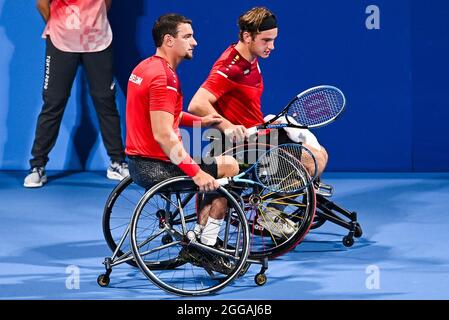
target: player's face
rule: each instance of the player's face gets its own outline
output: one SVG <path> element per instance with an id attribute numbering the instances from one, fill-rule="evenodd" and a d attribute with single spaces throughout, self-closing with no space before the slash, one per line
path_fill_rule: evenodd
<path id="1" fill-rule="evenodd" d="M 274 51 L 274 42 L 276 38 L 278 33 L 278 28 L 273 28 L 275 29 L 266 30 L 256 35 L 256 37 L 251 41 L 250 50 L 254 55 L 263 58 L 267 58 L 270 54 L 273 49 Z"/>
<path id="2" fill-rule="evenodd" d="M 191 25 L 187 23 L 183 23 L 178 26 L 178 31 L 177 36 L 175 39 L 175 47 L 176 51 L 180 57 L 187 59 L 193 59 L 193 52 L 194 48 L 197 44 L 197 43 L 193 36 L 193 30 Z"/>

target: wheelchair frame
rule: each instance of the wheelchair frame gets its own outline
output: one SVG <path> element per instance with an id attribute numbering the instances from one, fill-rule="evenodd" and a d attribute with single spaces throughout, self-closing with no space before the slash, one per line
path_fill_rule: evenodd
<path id="1" fill-rule="evenodd" d="M 183 261 L 177 261 L 178 257 L 163 262 L 157 261 L 147 261 L 140 255 L 138 242 L 136 230 L 137 222 L 148 199 L 158 193 L 158 189 L 169 183 L 184 182 L 189 181 L 191 185 L 190 194 L 183 199 L 178 199 L 179 208 L 182 208 L 196 196 L 197 190 L 190 178 L 184 177 L 176 177 L 165 180 L 145 191 L 141 187 L 136 198 L 132 199 L 126 195 L 123 199 L 131 204 L 131 208 L 126 208 L 123 217 L 118 217 L 123 220 L 117 235 L 113 235 L 112 216 L 116 216 L 117 202 L 124 193 L 135 187 L 130 176 L 121 181 L 110 194 L 105 206 L 103 217 L 103 232 L 107 243 L 113 253 L 111 257 L 105 258 L 104 262 L 106 273 L 100 275 L 97 280 L 100 287 L 109 285 L 112 268 L 123 263 L 127 263 L 135 267 L 139 267 L 148 279 L 164 290 L 181 295 L 199 295 L 208 294 L 219 290 L 236 278 L 245 274 L 251 264 L 261 264 L 261 269 L 254 279 L 257 285 L 264 285 L 267 280 L 265 272 L 268 268 L 268 259 L 274 258 L 291 250 L 299 244 L 310 229 L 318 228 L 328 220 L 350 230 L 348 235 L 343 238 L 343 244 L 350 247 L 354 242 L 353 237 L 361 237 L 362 231 L 355 212 L 350 213 L 329 200 L 322 194 L 316 194 L 313 184 L 309 183 L 302 193 L 290 195 L 270 192 L 263 194 L 260 189 L 247 185 L 231 184 L 225 188 L 220 187 L 220 191 L 233 205 L 234 210 L 237 214 L 247 243 L 246 248 L 241 253 L 242 259 L 237 259 L 239 267 L 234 267 L 232 274 L 228 274 L 220 283 L 209 288 L 192 290 L 182 289 L 168 285 L 154 274 L 154 270 L 171 270 L 183 265 Z M 297 228 L 294 233 L 281 239 L 268 232 L 258 222 L 257 216 L 264 213 L 262 209 L 275 208 L 281 204 L 280 215 L 284 215 L 286 220 L 294 221 Z M 207 246 L 203 245 L 192 236 L 193 229 L 186 229 L 186 221 L 196 222 L 196 211 L 185 219 L 182 212 L 173 212 L 183 217 L 180 221 L 183 227 L 182 232 L 173 232 L 165 234 L 160 240 L 162 244 L 158 250 L 168 247 L 175 237 L 177 242 L 204 250 L 208 250 Z M 255 249 L 255 239 L 270 239 L 273 244 L 259 250 Z M 238 189 L 250 190 L 248 197 L 234 190 Z M 131 245 L 130 249 L 125 250 L 126 238 L 130 238 Z M 304 168 L 304 180 L 309 178 Z M 131 222 L 129 222 L 129 213 L 133 211 Z M 349 222 L 336 214 L 349 218 Z M 210 276 L 214 276 L 211 271 L 206 271 Z M 213 253 L 220 255 L 216 250 L 212 249 Z M 227 225 L 228 229 L 232 224 L 228 221 Z M 228 214 L 226 218 L 230 219 L 232 215 Z M 145 245 L 147 240 L 140 242 Z"/>
<path id="2" fill-rule="evenodd" d="M 315 214 L 315 218 L 311 227 L 311 229 L 316 229 L 320 227 L 327 221 L 331 222 L 335 224 L 348 230 L 348 234 L 342 237 L 342 242 L 345 247 L 351 247 L 354 243 L 354 238 L 360 238 L 363 233 L 361 226 L 357 219 L 357 213 L 348 211 L 334 202 L 329 200 L 328 198 L 332 194 L 322 195 L 318 193 L 316 196 L 317 198 L 317 209 Z"/>
<path id="3" fill-rule="evenodd" d="M 127 263 L 133 266 L 138 266 L 146 275 L 151 280 L 155 283 L 155 278 L 151 276 L 151 268 L 155 266 L 143 260 L 136 262 L 137 247 L 126 250 L 123 249 L 126 241 L 133 229 L 131 224 L 123 224 L 123 228 L 119 233 L 119 237 L 112 235 L 112 230 L 116 228 L 111 226 L 112 216 L 114 214 L 114 208 L 118 206 L 117 202 L 121 195 L 128 189 L 132 189 L 132 179 L 129 177 L 121 181 L 110 194 L 105 206 L 103 217 L 103 232 L 107 243 L 113 253 L 111 257 L 105 258 L 104 263 L 106 272 L 98 277 L 97 281 L 100 286 L 105 286 L 109 285 L 112 268 L 123 263 Z M 281 242 L 278 238 L 280 245 L 276 246 L 274 250 L 268 251 L 263 250 L 252 254 L 248 247 L 248 253 L 243 266 L 239 272 L 239 276 L 245 274 L 251 264 L 260 264 L 261 268 L 254 278 L 257 285 L 264 285 L 267 280 L 265 272 L 268 268 L 268 259 L 282 254 L 292 249 L 301 241 L 308 231 L 313 220 L 313 215 L 315 211 L 315 195 L 313 187 L 310 183 L 308 188 L 300 194 L 305 204 L 292 200 L 286 203 L 299 211 L 298 206 L 306 207 L 302 216 L 296 215 L 303 222 L 293 235 L 287 238 L 288 241 Z M 245 226 L 249 230 L 247 218 L 248 212 L 248 198 L 246 198 L 246 205 L 244 197 L 235 192 L 233 188 L 241 188 L 243 187 L 232 184 L 225 189 L 234 201 L 238 201 L 241 211 L 245 210 L 244 217 Z M 130 202 L 135 209 L 133 213 L 133 221 L 137 213 L 149 194 L 154 194 L 156 189 L 162 186 L 159 184 L 144 193 L 142 187 L 136 198 L 140 198 L 136 206 L 130 196 L 125 196 L 126 201 Z M 206 294 L 216 290 L 206 290 L 203 292 L 183 292 L 169 289 L 167 290 L 176 294 L 187 295 Z M 258 236 L 275 240 L 276 238 L 269 233 L 261 234 L 264 229 L 259 226 L 258 230 L 262 232 Z M 196 194 L 192 191 L 191 195 L 183 200 L 186 202 L 191 201 Z M 253 220 L 252 227 L 252 238 L 254 238 L 255 224 Z M 281 198 L 271 195 L 276 202 Z M 129 221 L 129 212 L 131 208 L 126 208 Z M 164 285 L 158 285 L 166 291 L 167 289 Z M 178 177 L 178 179 L 188 179 L 185 177 Z M 126 219 L 126 214 L 121 219 Z M 166 241 L 162 237 L 161 241 Z M 173 181 L 173 178 L 167 180 Z M 249 207 L 254 206 L 254 203 Z"/>
<path id="4" fill-rule="evenodd" d="M 111 257 L 105 258 L 104 263 L 106 272 L 98 277 L 97 281 L 100 286 L 105 286 L 109 284 L 112 268 L 125 262 L 134 266 L 138 266 L 141 270 L 151 281 L 164 290 L 181 295 L 199 295 L 208 294 L 220 290 L 236 277 L 244 274 L 248 269 L 250 263 L 262 263 L 261 273 L 256 276 L 260 285 L 267 280 L 263 272 L 268 268 L 266 259 L 259 261 L 248 259 L 249 245 L 249 234 L 248 225 L 240 203 L 236 195 L 222 187 L 218 191 L 221 195 L 225 196 L 231 206 L 232 216 L 228 211 L 225 232 L 221 238 L 221 247 L 229 251 L 235 250 L 236 262 L 230 273 L 223 278 L 214 277 L 213 270 L 206 270 L 210 277 L 218 280 L 210 287 L 189 290 L 171 285 L 163 281 L 155 274 L 155 270 L 160 272 L 172 270 L 182 265 L 186 261 L 177 261 L 179 253 L 164 266 L 157 260 L 148 261 L 143 256 L 148 255 L 151 251 L 139 252 L 140 248 L 157 238 L 163 243 L 156 250 L 162 250 L 166 247 L 182 243 L 183 249 L 191 246 L 201 249 L 203 255 L 207 255 L 208 251 L 230 259 L 229 253 L 205 246 L 195 240 L 192 225 L 189 229 L 186 223 L 196 222 L 196 211 L 192 214 L 186 214 L 183 210 L 187 204 L 195 202 L 194 198 L 197 193 L 192 190 L 183 191 L 188 195 L 182 199 L 178 197 L 178 206 L 179 210 L 167 209 L 163 217 L 159 217 L 159 228 L 164 227 L 167 233 L 162 236 L 163 231 L 151 239 L 139 240 L 137 228 L 140 217 L 150 216 L 149 211 L 145 211 L 145 206 L 153 196 L 159 195 L 158 190 L 169 184 L 173 185 L 180 182 L 187 182 L 194 186 L 190 178 L 184 177 L 175 177 L 163 181 L 145 192 L 137 204 L 133 213 L 131 221 L 126 226 L 117 243 L 112 237 L 110 226 L 112 210 L 116 204 L 117 196 L 129 187 L 132 182 L 131 178 L 127 178 L 120 182 L 112 192 L 106 204 L 103 220 L 103 227 L 106 240 L 113 253 Z M 239 230 L 238 237 L 234 236 L 234 245 L 229 245 L 232 234 L 229 230 L 233 228 Z M 131 238 L 131 250 L 122 250 L 127 238 Z M 177 223 L 173 223 L 174 216 L 178 217 Z M 166 221 L 170 221 L 171 227 L 167 227 Z M 175 231 L 175 225 L 183 231 Z M 174 201 L 170 199 L 167 203 Z M 157 215 L 160 210 L 156 210 Z"/>

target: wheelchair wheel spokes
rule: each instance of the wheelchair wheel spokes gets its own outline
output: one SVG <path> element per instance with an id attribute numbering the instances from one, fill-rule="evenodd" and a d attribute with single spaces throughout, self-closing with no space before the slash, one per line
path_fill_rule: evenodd
<path id="1" fill-rule="evenodd" d="M 179 216 L 179 208 L 176 202 L 176 198 L 180 196 L 178 191 L 174 193 L 158 193 L 148 198 L 144 205 L 140 209 L 140 218 L 135 230 L 136 238 L 136 244 L 141 258 L 149 269 L 154 270 L 161 269 L 165 270 L 175 268 L 184 263 L 179 257 L 180 244 L 184 237 L 183 229 L 181 223 L 172 224 L 172 215 Z M 194 210 L 194 206 L 188 202 L 182 204 L 182 210 L 191 214 Z"/>
<path id="2" fill-rule="evenodd" d="M 197 220 L 197 216 L 196 211 L 194 214 L 190 214 L 185 216 L 184 218 L 186 222 L 196 222 Z M 174 225 L 182 223 L 179 217 L 176 217 L 178 218 L 172 220 L 172 224 Z"/>
<path id="3" fill-rule="evenodd" d="M 143 273 L 152 281 L 162 289 L 180 295 L 202 295 L 220 290 L 236 277 L 242 269 L 248 253 L 248 228 L 243 212 L 235 200 L 226 190 L 221 188 L 221 196 L 228 197 L 232 209 L 236 211 L 239 221 L 231 225 L 226 218 L 220 230 L 219 235 L 222 239 L 226 237 L 227 241 L 224 246 L 217 245 L 211 248 L 199 243 L 193 231 L 196 223 L 196 197 L 191 197 L 192 193 L 196 194 L 196 187 L 190 179 L 183 177 L 179 177 L 166 180 L 149 190 L 138 205 L 132 219 L 131 228 L 131 243 L 134 256 Z M 161 203 L 160 199 L 165 197 L 164 209 L 173 212 L 177 212 L 176 219 L 169 221 L 160 221 L 155 224 L 143 210 L 150 204 Z M 162 260 L 175 262 L 168 269 L 167 265 L 157 268 L 156 265 Z M 159 229 L 165 227 L 166 231 L 150 239 L 149 235 L 156 234 L 152 230 Z M 183 189 L 178 191 L 176 187 L 182 181 Z M 185 188 L 186 181 L 190 181 L 191 188 Z M 159 190 L 164 190 L 162 197 Z M 162 239 L 168 236 L 173 239 Z"/>
<path id="4" fill-rule="evenodd" d="M 145 190 L 134 183 L 130 177 L 127 177 L 120 182 L 113 190 L 107 200 L 104 208 L 102 225 L 103 227 L 103 233 L 107 244 L 113 253 L 116 251 L 115 257 L 119 257 L 126 258 L 131 250 L 129 243 L 129 237 L 127 231 L 133 211 L 138 202 L 145 192 Z M 127 263 L 134 266 L 137 266 L 135 262 L 130 258 Z M 121 240 L 123 241 L 118 249 L 117 247 L 119 246 Z"/>
<path id="5" fill-rule="evenodd" d="M 170 247 L 176 246 L 181 244 L 181 241 L 176 241 L 165 244 L 163 244 L 157 247 L 152 248 L 146 251 L 140 252 L 141 257 L 145 257 L 147 255 L 152 254 L 156 252 L 164 250 Z M 144 246 L 147 243 L 149 243 L 149 241 L 144 244 L 139 244 L 139 246 L 140 248 Z"/>
<path id="6" fill-rule="evenodd" d="M 312 222 L 315 211 L 315 193 L 312 184 L 308 184 L 308 187 L 298 192 L 287 194 L 275 193 L 266 189 L 256 188 L 248 188 L 243 196 L 245 205 L 245 213 L 248 221 L 250 233 L 250 257 L 256 259 L 266 257 L 273 258 L 282 254 L 294 248 L 302 239 L 308 231 Z M 304 185 L 308 176 L 304 175 Z"/>

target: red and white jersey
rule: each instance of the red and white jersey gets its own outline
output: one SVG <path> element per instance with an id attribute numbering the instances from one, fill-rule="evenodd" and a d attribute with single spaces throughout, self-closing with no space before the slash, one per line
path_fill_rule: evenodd
<path id="1" fill-rule="evenodd" d="M 168 157 L 163 151 L 159 144 L 154 138 L 151 124 L 150 111 L 164 111 L 173 114 L 174 118 L 173 128 L 178 137 L 181 142 L 181 135 L 179 129 L 180 116 L 182 109 L 183 100 L 180 83 L 176 74 L 165 59 L 157 56 L 153 56 L 144 60 L 133 70 L 128 82 L 126 110 L 126 154 L 131 155 L 157 159 L 166 161 L 170 161 Z"/>
<path id="2" fill-rule="evenodd" d="M 242 125 L 248 128 L 264 123 L 261 107 L 261 96 L 264 88 L 263 81 L 257 59 L 251 63 L 241 56 L 239 52 L 235 49 L 235 45 L 230 45 L 215 63 L 206 81 L 202 84 L 202 88 L 206 89 L 216 97 L 217 101 L 214 105 L 217 112 L 234 124 L 238 125 Z"/>
<path id="3" fill-rule="evenodd" d="M 43 34 L 44 39 L 48 34 L 53 44 L 61 51 L 72 52 L 97 52 L 105 49 L 112 43 L 112 31 L 107 16 L 107 8 L 104 0 L 52 0 L 50 4 L 50 16 Z"/>

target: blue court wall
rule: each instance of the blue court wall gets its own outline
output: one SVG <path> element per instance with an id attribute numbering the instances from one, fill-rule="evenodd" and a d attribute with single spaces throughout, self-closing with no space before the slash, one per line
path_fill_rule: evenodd
<path id="1" fill-rule="evenodd" d="M 126 129 L 124 121 L 127 80 L 132 69 L 139 61 L 155 53 L 151 37 L 151 26 L 159 15 L 169 12 L 179 12 L 191 18 L 198 43 L 193 60 L 184 62 L 177 70 L 182 82 L 186 105 L 206 77 L 214 61 L 226 47 L 237 39 L 237 18 L 241 13 L 255 5 L 265 5 L 275 12 L 279 21 L 279 34 L 275 43 L 276 49 L 268 59 L 259 61 L 265 82 L 263 101 L 263 113 L 276 113 L 297 93 L 312 86 L 323 84 L 336 85 L 342 89 L 348 100 L 347 110 L 337 121 L 326 127 L 313 130 L 330 155 L 328 169 L 334 171 L 449 171 L 449 129 L 445 124 L 449 118 L 449 111 L 445 88 L 449 82 L 449 28 L 445 25 L 449 10 L 449 2 L 444 0 L 419 1 L 403 0 L 354 1 L 340 0 L 293 1 L 244 1 L 230 0 L 222 2 L 170 0 L 150 0 L 120 1 L 116 0 L 110 12 L 110 18 L 114 34 L 114 46 L 117 89 L 117 102 L 122 118 L 123 133 Z M 41 106 L 41 88 L 43 75 L 44 41 L 40 38 L 44 24 L 31 0 L 0 0 L 0 170 L 27 169 L 36 122 Z M 97 170 L 106 168 L 108 160 L 99 132 L 98 123 L 88 91 L 83 70 L 79 69 L 64 117 L 57 143 L 50 155 L 49 169 L 80 170 Z"/>
<path id="2" fill-rule="evenodd" d="M 412 168 L 416 171 L 432 170 L 437 171 L 446 171 L 449 167 L 449 100 L 448 96 L 449 90 L 449 27 L 447 21 L 449 14 L 449 1 L 424 1 L 414 0 L 412 8 L 413 23 L 412 28 L 413 39 L 412 48 L 412 64 L 413 80 L 412 84 L 413 102 L 413 119 L 412 124 L 413 140 L 412 157 L 413 161 Z"/>

